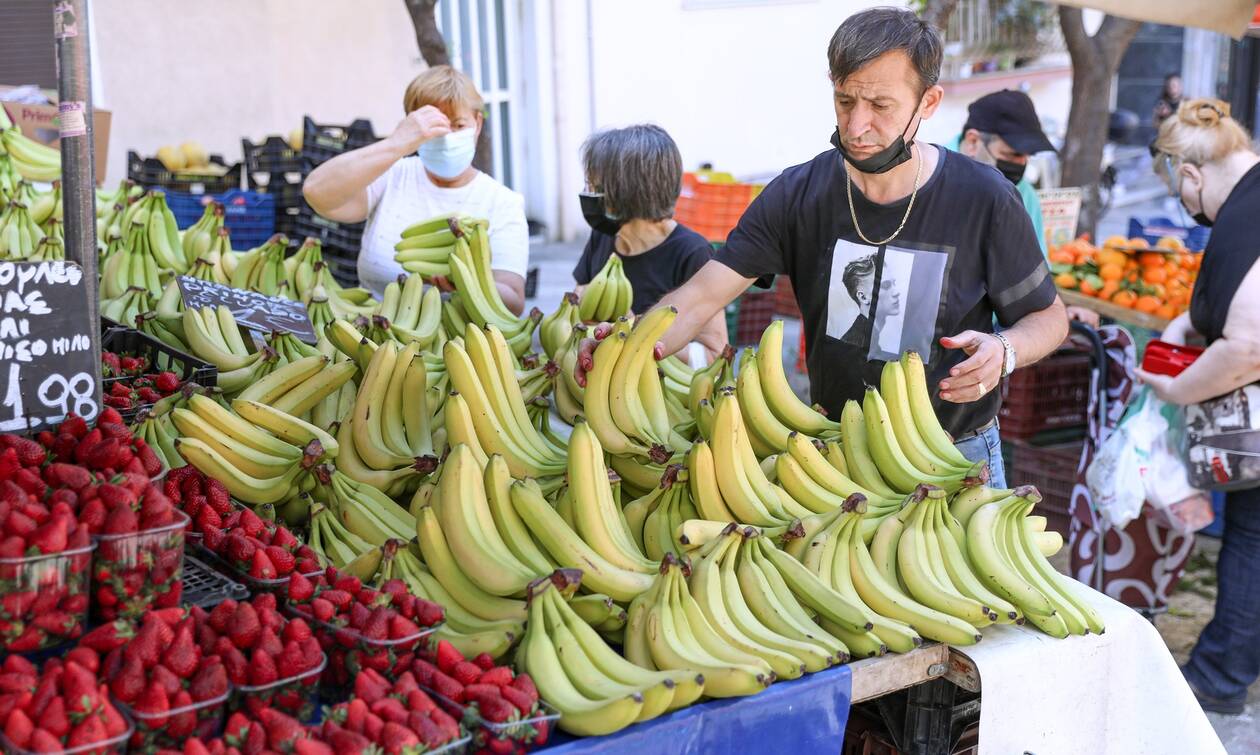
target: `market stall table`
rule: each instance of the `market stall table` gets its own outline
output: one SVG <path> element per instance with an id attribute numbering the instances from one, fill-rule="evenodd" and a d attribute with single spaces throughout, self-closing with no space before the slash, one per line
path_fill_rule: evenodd
<path id="1" fill-rule="evenodd" d="M 608 737 L 576 739 L 560 734 L 546 752 L 550 754 L 613 753 L 627 752 L 662 754 L 737 752 L 836 752 L 843 738 L 851 704 L 875 698 L 943 676 L 948 668 L 949 646 L 932 644 L 902 655 L 891 654 L 878 658 L 866 659 L 787 682 L 776 683 L 763 692 L 750 697 L 708 701 L 629 728 Z"/>

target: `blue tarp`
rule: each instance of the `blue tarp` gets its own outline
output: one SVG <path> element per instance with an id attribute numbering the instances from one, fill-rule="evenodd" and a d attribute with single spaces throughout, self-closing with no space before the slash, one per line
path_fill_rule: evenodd
<path id="1" fill-rule="evenodd" d="M 851 697 L 851 672 L 849 666 L 840 666 L 789 682 L 776 683 L 755 696 L 710 701 L 689 707 L 660 718 L 632 726 L 610 736 L 594 738 L 573 738 L 558 732 L 544 752 L 548 755 L 575 755 L 619 753 L 642 755 L 692 755 L 729 752 L 806 754 L 839 751 L 848 719 Z"/>

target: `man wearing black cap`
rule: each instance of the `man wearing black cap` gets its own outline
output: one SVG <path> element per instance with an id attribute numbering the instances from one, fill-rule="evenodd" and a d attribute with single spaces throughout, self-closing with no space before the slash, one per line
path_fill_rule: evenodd
<path id="1" fill-rule="evenodd" d="M 983 96 L 969 105 L 967 122 L 958 138 L 948 146 L 977 161 L 994 167 L 1015 185 L 1031 220 L 1043 253 L 1046 248 L 1040 204 L 1038 197 L 1030 182 L 1023 178 L 1030 156 L 1038 152 L 1053 151 L 1054 147 L 1043 132 L 1032 101 L 1025 93 L 1013 90 L 1002 90 Z"/>

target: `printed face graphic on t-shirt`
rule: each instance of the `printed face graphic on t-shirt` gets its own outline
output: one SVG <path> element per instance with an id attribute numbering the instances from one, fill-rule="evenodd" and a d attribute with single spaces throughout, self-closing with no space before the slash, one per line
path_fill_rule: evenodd
<path id="1" fill-rule="evenodd" d="M 838 239 L 833 253 L 827 315 L 827 336 L 858 347 L 867 347 L 867 359 L 883 361 L 897 358 L 904 350 L 914 350 L 930 359 L 948 256 L 945 252 L 889 247 L 880 250 L 874 247 Z"/>

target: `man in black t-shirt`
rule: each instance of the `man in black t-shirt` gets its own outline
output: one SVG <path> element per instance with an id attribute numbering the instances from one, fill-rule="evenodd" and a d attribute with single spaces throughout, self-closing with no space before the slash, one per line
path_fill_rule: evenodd
<path id="1" fill-rule="evenodd" d="M 784 171 L 753 202 L 716 256 L 689 282 L 660 301 L 680 311 L 663 340 L 666 354 L 684 345 L 703 324 L 760 276 L 783 273 L 791 279 L 803 319 L 813 400 L 837 418 L 846 400 L 862 398 L 866 384 L 878 384 L 884 362 L 912 349 L 924 357 L 939 419 L 969 459 L 988 460 L 995 485 L 1004 484 L 996 419 L 1000 399 L 995 389 L 1010 370 L 1035 362 L 1054 350 L 1067 337 L 1067 320 L 1028 217 L 1013 186 L 996 171 L 943 148 L 913 139 L 921 122 L 934 114 L 944 96 L 938 80 L 943 47 L 936 31 L 908 9 L 877 8 L 852 15 L 838 28 L 827 50 L 836 120 L 831 149 Z M 843 278 L 851 263 L 874 257 L 874 284 L 853 296 Z M 874 297 L 865 307 L 859 298 L 869 289 Z M 592 364 L 587 350 L 579 362 L 584 370 Z M 994 334 L 994 315 L 1004 330 Z"/>

